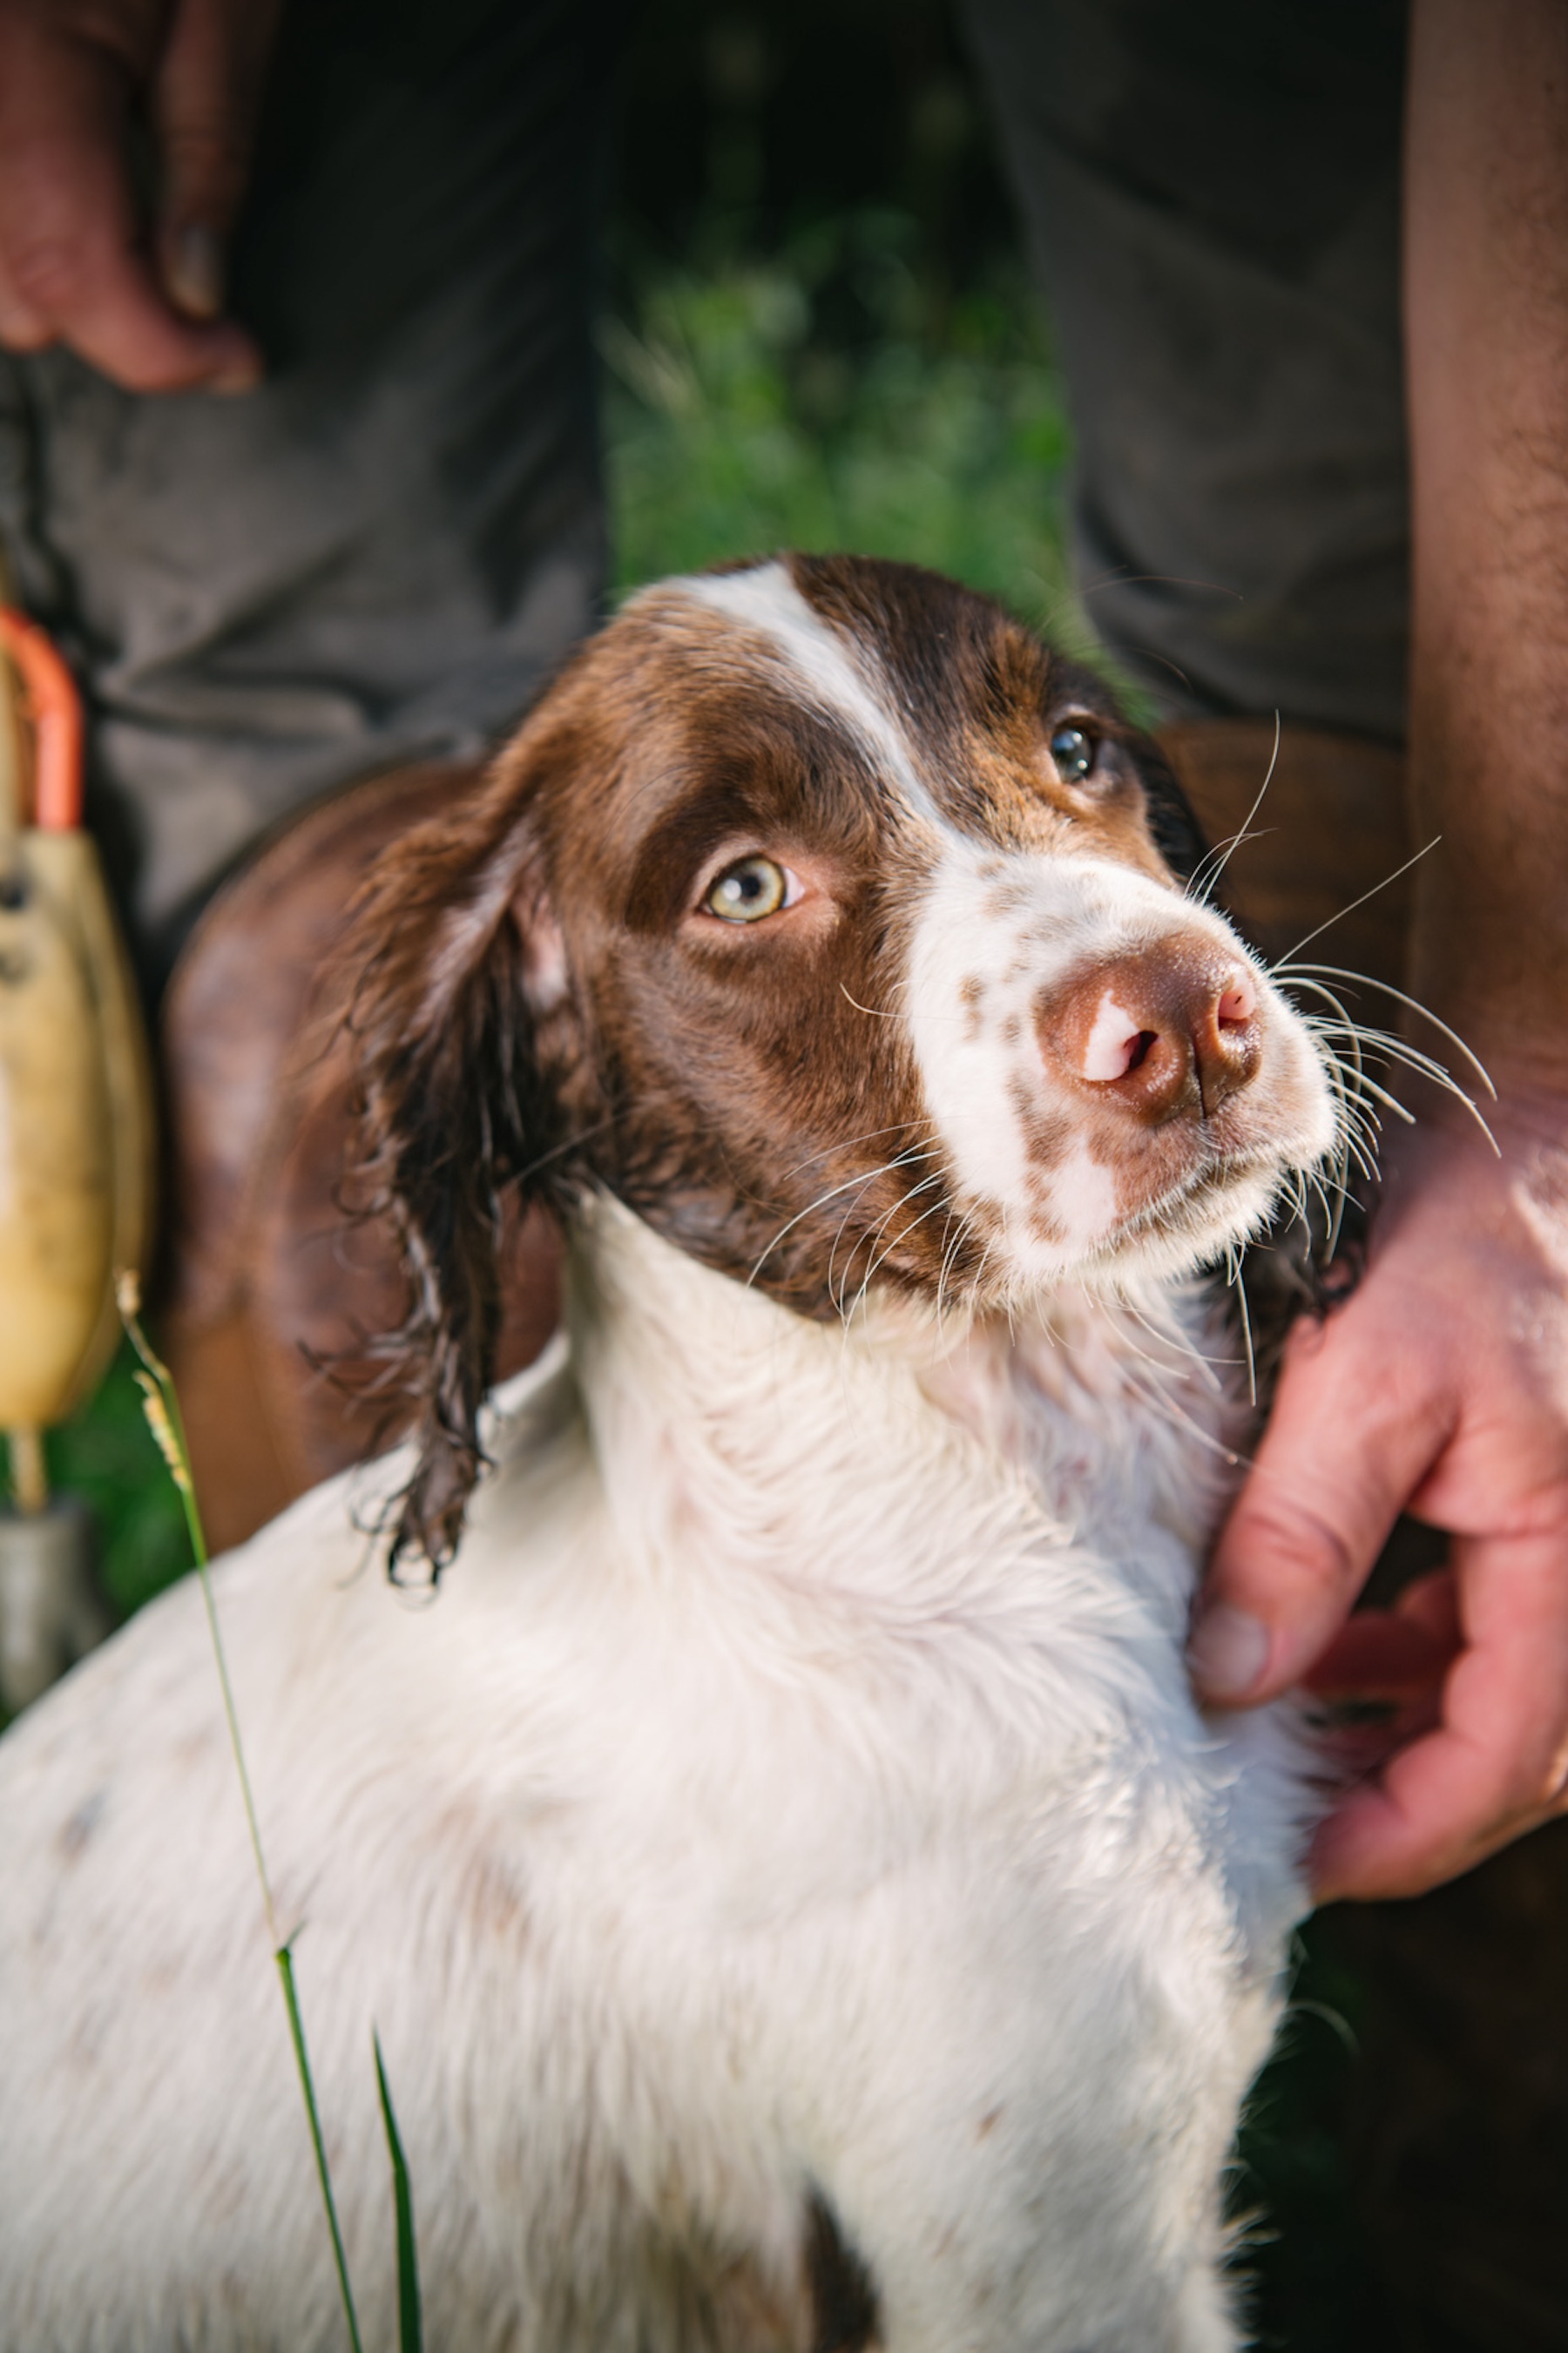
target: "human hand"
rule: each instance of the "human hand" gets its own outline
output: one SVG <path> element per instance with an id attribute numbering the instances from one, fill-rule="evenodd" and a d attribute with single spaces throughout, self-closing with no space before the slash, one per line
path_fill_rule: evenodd
<path id="1" fill-rule="evenodd" d="M 241 203 L 279 0 L 0 0 L 0 344 L 21 353 L 63 342 L 132 391 L 245 390 L 260 375 L 260 356 L 250 336 L 223 316 L 224 246 Z M 155 171 L 150 230 L 133 185 L 132 151 L 139 128 L 149 134 Z"/>
<path id="2" fill-rule="evenodd" d="M 1319 1899 L 1410 1894 L 1436 1885 L 1568 1805 L 1568 1096 L 1546 1101 L 1506 1091 L 1492 1123 L 1503 1157 L 1441 1116 L 1386 1141 L 1384 1186 L 1363 1284 L 1324 1324 L 1301 1323 L 1292 1335 L 1271 1421 L 1215 1551 L 1192 1644 L 1194 1679 L 1211 1704 L 1253 1705 L 1298 1684 L 1394 1702 L 1392 1753 L 1338 1804 L 1317 1835 L 1311 1868 Z M 1406 1588 L 1392 1609 L 1346 1617 L 1400 1511 L 1451 1532 L 1448 1567 Z"/>

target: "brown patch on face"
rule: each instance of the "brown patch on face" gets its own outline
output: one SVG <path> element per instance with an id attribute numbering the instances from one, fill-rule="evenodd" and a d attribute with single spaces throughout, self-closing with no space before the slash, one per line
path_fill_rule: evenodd
<path id="1" fill-rule="evenodd" d="M 814 1316 L 837 1313 L 874 1266 L 884 1282 L 933 1289 L 951 1238 L 945 1183 L 898 1008 L 910 914 L 931 848 L 860 745 L 846 730 L 805 706 L 777 667 L 739 652 L 728 621 L 673 596 L 640 607 L 594 649 L 497 772 L 525 810 L 539 883 L 564 944 L 571 997 L 537 1024 L 537 1067 L 559 1107 L 556 1124 L 577 1138 L 562 1181 L 597 1180 L 688 1252 Z M 755 852 L 807 879 L 802 902 L 749 925 L 724 923 L 704 910 L 701 892 L 715 871 Z M 591 794 L 595 822 L 580 821 Z"/>
<path id="2" fill-rule="evenodd" d="M 1200 849 L 1190 812 L 1157 746 L 1126 723 L 1100 680 L 1056 654 L 989 600 L 919 567 L 863 559 L 794 556 L 787 559 L 794 583 L 814 609 L 880 663 L 893 702 L 903 712 L 923 778 L 943 815 L 964 830 L 1016 848 L 1103 855 L 1161 880 L 1189 871 Z M 1068 721 L 1080 723 L 1095 743 L 1095 766 L 1080 783 L 1063 778 L 1048 750 L 1053 733 Z"/>
<path id="3" fill-rule="evenodd" d="M 520 1197 L 564 1208 L 584 1186 L 601 1185 L 692 1256 L 816 1318 L 843 1313 L 870 1279 L 931 1298 L 977 1280 L 992 1237 L 956 1208 L 901 1014 L 910 935 L 940 835 L 866 743 L 758 628 L 698 601 L 677 586 L 644 596 L 570 663 L 472 801 L 397 843 L 374 872 L 348 950 L 363 1095 L 359 1205 L 401 1231 L 413 1307 L 381 1346 L 386 1387 L 416 1401 L 421 1456 L 393 1546 L 448 1557 L 479 1462 L 476 1423 L 500 1329 L 500 1240 Z M 1010 849 L 1089 850 L 1168 880 L 1139 745 L 1095 682 L 1073 672 L 987 602 L 909 566 L 792 558 L 795 581 L 898 726 L 942 822 Z M 792 899 L 754 923 L 724 923 L 705 905 L 715 877 L 755 856 L 796 876 Z M 1093 713 L 1108 754 L 1101 786 L 1068 789 L 1043 750 L 1065 695 Z"/>
<path id="4" fill-rule="evenodd" d="M 899 1008 L 910 924 L 932 844 L 865 746 L 724 617 L 672 592 L 647 597 L 577 656 L 493 771 L 487 789 L 456 817 L 407 836 L 376 868 L 347 954 L 362 969 L 352 1014 L 365 1082 L 358 1207 L 394 1218 L 403 1235 L 415 1306 L 383 1348 L 388 1377 L 422 1398 L 423 1454 L 394 1543 L 446 1556 L 479 1465 L 476 1416 L 492 1366 L 500 1313 L 497 1240 L 517 1187 L 565 1207 L 584 1184 L 603 1185 L 683 1250 L 814 1317 L 840 1313 L 868 1279 L 931 1294 L 971 1272 L 978 1247 L 961 1231 Z M 799 902 L 753 924 L 727 924 L 702 904 L 715 872 L 756 853 L 805 878 Z"/>
<path id="5" fill-rule="evenodd" d="M 1049 1107 L 1016 1073 L 1008 1082 L 1008 1094 L 1029 1166 L 1037 1176 L 1045 1177 L 1059 1165 L 1072 1146 L 1078 1128 L 1066 1112 Z M 1039 1238 L 1059 1242 L 1065 1239 L 1064 1229 L 1043 1208 L 1035 1216 L 1034 1229 Z"/>
<path id="6" fill-rule="evenodd" d="M 971 976 L 961 984 L 959 997 L 966 1042 L 973 1044 L 981 1037 L 984 1028 L 985 991 L 984 983 L 976 976 Z"/>

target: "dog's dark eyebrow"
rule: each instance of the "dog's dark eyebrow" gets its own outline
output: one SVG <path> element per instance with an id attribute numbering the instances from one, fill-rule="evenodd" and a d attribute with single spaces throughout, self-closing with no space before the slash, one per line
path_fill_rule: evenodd
<path id="1" fill-rule="evenodd" d="M 634 930 L 668 921 L 677 911 L 701 860 L 727 838 L 754 833 L 759 849 L 782 830 L 779 815 L 768 811 L 765 796 L 752 792 L 747 779 L 738 776 L 700 778 L 686 787 L 673 805 L 668 806 L 640 843 L 630 880 L 624 918 Z"/>
<path id="2" fill-rule="evenodd" d="M 868 842 L 876 813 L 890 805 L 888 790 L 856 736 L 811 712 L 790 707 L 787 731 L 755 724 L 735 727 L 721 753 L 709 752 L 685 784 L 664 789 L 670 797 L 637 847 L 623 917 L 634 929 L 663 923 L 672 916 L 703 858 L 729 838 L 753 834 L 758 849 L 798 839 L 805 828 L 847 850 Z"/>

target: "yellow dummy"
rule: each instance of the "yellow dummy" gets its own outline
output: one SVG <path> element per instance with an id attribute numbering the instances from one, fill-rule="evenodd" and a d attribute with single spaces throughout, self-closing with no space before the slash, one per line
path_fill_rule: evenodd
<path id="1" fill-rule="evenodd" d="M 47 637 L 13 607 L 0 602 L 0 1427 L 8 1436 L 14 1509 L 0 1515 L 0 1701 L 10 1709 L 26 1704 L 103 1629 L 88 1575 L 86 1515 L 67 1499 L 49 1504 L 41 1434 L 85 1398 L 108 1364 L 119 1333 L 112 1287 L 117 1268 L 141 1270 L 150 1236 L 153 1158 L 152 1086 L 140 1008 L 91 839 L 81 828 L 82 721 L 73 680 Z"/>

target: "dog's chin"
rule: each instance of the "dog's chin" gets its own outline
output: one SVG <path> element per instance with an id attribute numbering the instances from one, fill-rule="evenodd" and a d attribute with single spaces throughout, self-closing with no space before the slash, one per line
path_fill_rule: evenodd
<path id="1" fill-rule="evenodd" d="M 1088 1251 L 1074 1273 L 1075 1279 L 1099 1290 L 1123 1291 L 1131 1282 L 1184 1278 L 1257 1237 L 1269 1223 L 1296 1164 L 1272 1156 L 1210 1162 L 1122 1219 Z"/>

